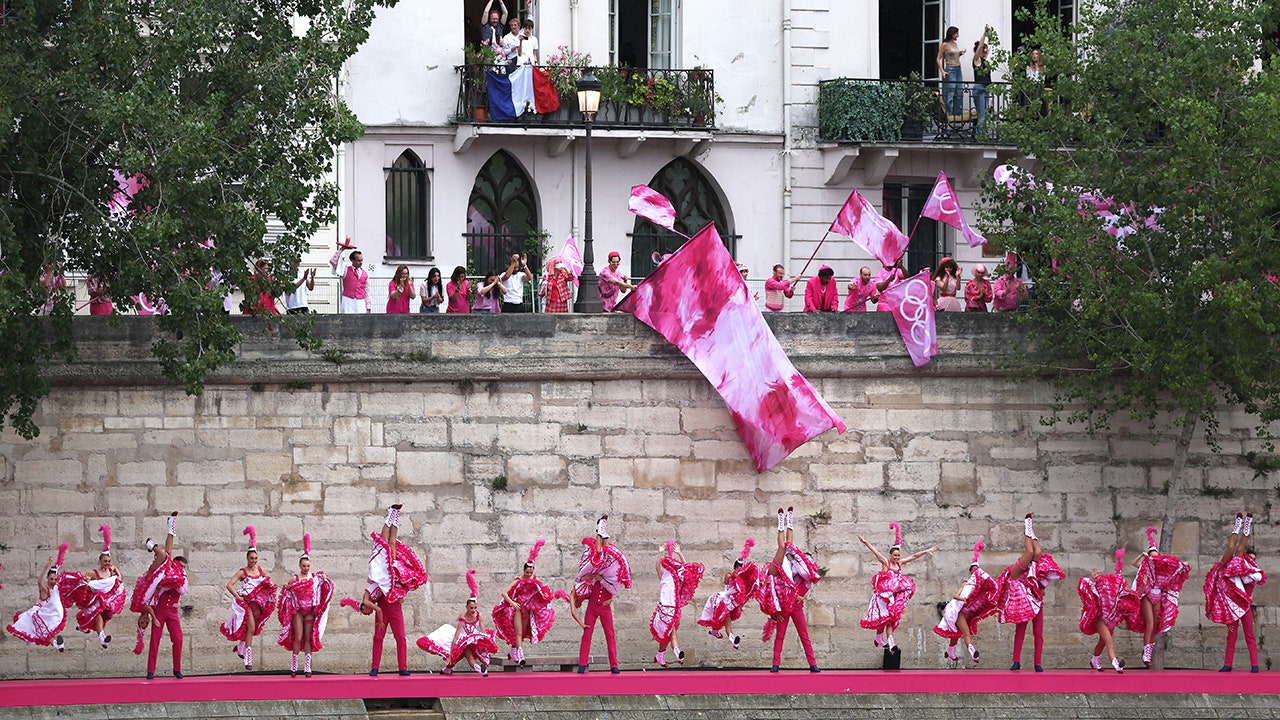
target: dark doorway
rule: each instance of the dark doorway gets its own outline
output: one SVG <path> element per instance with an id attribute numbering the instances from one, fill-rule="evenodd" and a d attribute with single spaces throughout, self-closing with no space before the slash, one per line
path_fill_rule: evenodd
<path id="1" fill-rule="evenodd" d="M 912 72 L 921 72 L 920 40 L 923 36 L 923 0 L 879 0 L 879 49 L 880 79 L 896 79 L 905 77 Z"/>
<path id="2" fill-rule="evenodd" d="M 949 248 L 945 247 L 945 237 L 940 231 L 940 223 L 920 216 L 932 190 L 932 184 L 911 184 L 885 183 L 883 194 L 883 215 L 911 237 L 905 256 L 904 263 L 908 276 L 916 274 L 923 268 L 935 268 L 942 257 L 949 254 Z"/>
<path id="3" fill-rule="evenodd" d="M 643 0 L 617 0 L 617 65 L 641 69 L 648 69 L 648 50 L 649 46 L 648 31 L 649 22 L 648 15 L 648 3 Z"/>
<path id="4" fill-rule="evenodd" d="M 1012 49 L 1018 49 L 1026 44 L 1026 39 L 1034 33 L 1035 29 L 1033 18 L 1025 20 L 1020 19 L 1023 10 L 1033 14 L 1037 6 L 1045 8 L 1050 12 L 1057 15 L 1063 25 L 1064 33 L 1070 38 L 1069 27 L 1076 19 L 1075 14 L 1076 4 L 1075 0 L 1014 0 L 1013 8 L 1012 35 Z"/>

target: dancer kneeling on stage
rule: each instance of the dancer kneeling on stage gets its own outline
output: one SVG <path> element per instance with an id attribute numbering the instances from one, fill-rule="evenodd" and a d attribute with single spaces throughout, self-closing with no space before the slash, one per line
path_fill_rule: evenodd
<path id="1" fill-rule="evenodd" d="M 246 552 L 246 565 L 237 571 L 226 586 L 233 599 L 228 619 L 220 626 L 220 630 L 226 639 L 235 643 L 234 652 L 243 659 L 245 670 L 253 670 L 252 653 L 253 639 L 263 631 L 263 619 L 269 618 L 276 606 L 278 589 L 258 563 L 259 557 L 256 542 L 256 529 L 252 526 L 247 526 L 242 533 L 249 536 L 249 546 Z"/>
<path id="2" fill-rule="evenodd" d="M 1016 625 L 1013 648 L 1013 660 L 1010 670 L 1019 671 L 1023 644 L 1028 623 L 1032 626 L 1034 647 L 1034 670 L 1042 673 L 1043 629 L 1043 610 L 1044 590 L 1051 581 L 1062 579 L 1065 575 L 1050 554 L 1043 552 L 1038 538 L 1033 530 L 1032 514 L 1028 513 L 1024 520 L 1024 551 L 1013 565 L 1007 566 L 997 581 L 996 602 L 1000 613 L 999 620 L 1001 624 L 1012 623 Z"/>
<path id="3" fill-rule="evenodd" d="M 686 654 L 680 649 L 677 635 L 683 607 L 690 602 L 705 571 L 703 564 L 685 562 L 678 544 L 668 541 L 665 545 L 657 565 L 660 595 L 658 604 L 651 618 L 650 628 L 652 637 L 658 642 L 658 651 L 654 658 L 655 663 L 666 668 L 665 652 L 668 646 L 672 646 L 676 661 L 682 665 Z"/>
<path id="4" fill-rule="evenodd" d="M 327 624 L 328 611 L 334 588 L 332 581 L 322 572 L 313 572 L 311 562 L 311 543 L 309 534 L 303 534 L 303 553 L 299 560 L 299 572 L 283 587 L 278 613 L 281 629 L 276 644 L 292 651 L 290 676 L 295 678 L 298 671 L 298 654 L 305 651 L 304 674 L 308 679 L 312 674 L 312 653 L 323 648 L 323 637 Z"/>
<path id="5" fill-rule="evenodd" d="M 458 627 L 446 624 L 417 641 L 417 645 L 424 651 L 440 656 L 445 662 L 442 674 L 452 674 L 454 665 L 463 659 L 481 676 L 487 676 L 491 655 L 498 651 L 495 632 L 484 628 L 481 614 L 478 610 L 478 583 L 475 578 L 476 570 L 467 570 L 466 579 L 471 595 L 466 601 L 464 614 L 457 618 Z"/>
<path id="6" fill-rule="evenodd" d="M 767 642 L 773 634 L 773 662 L 770 672 L 779 672 L 783 646 L 788 623 L 794 624 L 811 672 L 820 672 L 808 631 L 804 607 L 806 597 L 811 588 L 821 580 L 819 568 L 812 558 L 794 545 L 793 508 L 778 511 L 777 547 L 773 559 L 766 567 L 757 588 L 757 599 L 761 609 L 768 618 L 763 629 L 762 640 Z"/>
<path id="7" fill-rule="evenodd" d="M 724 589 L 713 594 L 708 598 L 697 624 L 708 628 L 708 633 L 717 638 L 727 637 L 734 648 L 740 648 L 740 637 L 733 633 L 732 623 L 741 617 L 743 607 L 755 594 L 760 568 L 754 563 L 748 561 L 750 552 L 755 543 L 754 539 L 748 538 L 731 571 L 723 577 Z"/>
<path id="8" fill-rule="evenodd" d="M 1123 673 L 1126 663 L 1115 655 L 1113 631 L 1116 627 L 1139 612 L 1139 603 L 1136 593 L 1128 589 L 1122 575 L 1124 548 L 1115 552 L 1116 563 L 1114 573 L 1102 574 L 1094 571 L 1090 577 L 1082 577 L 1078 584 L 1078 593 L 1082 603 L 1082 610 L 1078 628 L 1085 635 L 1099 635 L 1089 664 L 1094 670 L 1102 671 L 1101 656 L 1104 647 L 1113 668 L 1119 673 Z"/>
<path id="9" fill-rule="evenodd" d="M 997 609 L 994 600 L 997 582 L 979 566 L 979 556 L 985 545 L 981 540 L 974 544 L 969 576 L 943 610 L 943 616 L 933 631 L 950 642 L 944 656 L 954 664 L 960 663 L 956 644 L 961 640 L 965 642 L 970 658 L 976 665 L 979 661 L 979 653 L 974 644 L 972 637 L 978 634 L 978 622 L 996 613 Z"/>
<path id="10" fill-rule="evenodd" d="M 511 647 L 507 658 L 525 666 L 523 644 L 526 639 L 533 645 L 541 642 L 554 623 L 556 613 L 550 604 L 554 598 L 568 599 L 568 594 L 561 590 L 553 591 L 536 577 L 534 563 L 546 540 L 539 538 L 531 550 L 519 576 L 502 593 L 502 601 L 493 607 L 491 614 L 497 635 Z"/>
<path id="11" fill-rule="evenodd" d="M 1232 670 L 1238 632 L 1243 627 L 1252 673 L 1259 672 L 1258 648 L 1254 628 L 1254 616 L 1252 606 L 1252 596 L 1255 586 L 1266 583 L 1266 576 L 1258 564 L 1256 551 L 1249 543 L 1253 521 L 1252 512 L 1245 516 L 1237 515 L 1234 528 L 1221 559 L 1210 568 L 1204 584 L 1206 617 L 1213 622 L 1228 626 L 1224 665 L 1219 672 L 1228 672 Z"/>
<path id="12" fill-rule="evenodd" d="M 58 549 L 57 561 L 49 557 L 37 582 L 39 602 L 27 610 L 15 613 L 12 622 L 5 628 L 8 632 L 27 643 L 47 647 L 51 646 L 61 652 L 66 648 L 61 633 L 67 621 L 66 607 L 59 581 L 61 570 L 69 545 L 63 542 Z M 77 581 L 73 580 L 69 585 L 73 588 Z"/>
<path id="13" fill-rule="evenodd" d="M 584 548 L 580 561 L 580 566 L 570 598 L 570 608 L 575 621 L 584 629 L 580 644 L 578 674 L 587 672 L 594 629 L 598 618 L 605 637 L 611 673 L 619 674 L 618 660 L 611 604 L 614 596 L 621 588 L 631 588 L 632 579 L 628 564 L 623 553 L 611 544 L 607 528 L 608 515 L 603 515 L 597 522 L 595 537 L 582 539 Z M 578 609 L 583 602 L 588 603 L 584 619 L 579 616 Z"/>
<path id="14" fill-rule="evenodd" d="M 857 539 L 870 550 L 881 565 L 881 570 L 874 575 L 872 581 L 873 592 L 866 615 L 859 623 L 863 628 L 876 630 L 874 647 L 885 647 L 892 653 L 896 645 L 893 634 L 905 612 L 906 604 L 915 592 L 915 584 L 913 579 L 902 574 L 902 568 L 927 554 L 931 554 L 937 550 L 935 546 L 905 557 L 901 555 L 902 537 L 900 525 L 891 521 L 890 528 L 895 532 L 894 542 L 887 558 L 876 548 L 859 535 Z"/>
<path id="15" fill-rule="evenodd" d="M 166 538 L 163 547 L 148 538 L 145 545 L 153 554 L 153 560 L 147 571 L 136 582 L 130 610 L 139 613 L 137 641 L 134 650 L 134 654 L 141 654 L 146 629 L 149 624 L 152 629 L 148 652 L 146 678 L 154 679 L 162 636 L 167 629 L 171 642 L 173 674 L 175 678 L 183 678 L 181 667 L 183 640 L 178 601 L 188 591 L 186 558 L 173 555 L 173 547 L 176 536 L 177 511 L 169 515 Z"/>

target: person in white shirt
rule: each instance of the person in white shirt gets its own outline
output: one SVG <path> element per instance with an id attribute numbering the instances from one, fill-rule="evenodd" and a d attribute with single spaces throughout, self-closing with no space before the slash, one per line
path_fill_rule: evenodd
<path id="1" fill-rule="evenodd" d="M 522 33 L 519 19 L 513 16 L 508 23 L 509 32 L 503 36 L 501 44 L 502 52 L 509 71 L 514 70 L 517 64 L 517 58 L 519 54 L 519 45 Z"/>
<path id="2" fill-rule="evenodd" d="M 500 280 L 507 290 L 503 297 L 501 309 L 503 313 L 520 313 L 525 312 L 523 297 L 524 284 L 532 280 L 532 275 L 527 264 L 527 255 L 517 254 L 512 255 L 508 266 L 501 276 Z"/>
<path id="3" fill-rule="evenodd" d="M 299 272 L 296 264 L 294 270 L 299 273 L 294 282 L 292 291 L 286 295 L 285 301 L 287 314 L 306 314 L 310 312 L 308 301 L 308 291 L 314 290 L 316 268 L 303 269 Z"/>
<path id="4" fill-rule="evenodd" d="M 537 65 L 539 61 L 538 56 L 538 38 L 533 34 L 534 28 L 534 23 L 532 19 L 527 18 L 521 23 L 522 27 L 518 39 L 517 65 Z"/>

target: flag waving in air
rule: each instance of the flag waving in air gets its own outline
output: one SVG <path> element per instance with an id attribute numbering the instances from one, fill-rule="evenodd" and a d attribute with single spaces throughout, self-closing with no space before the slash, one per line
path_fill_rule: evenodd
<path id="1" fill-rule="evenodd" d="M 855 188 L 850 195 L 828 230 L 848 237 L 865 249 L 885 266 L 892 266 L 905 250 L 910 239 L 894 224 L 879 214 Z"/>
<path id="2" fill-rule="evenodd" d="M 632 187 L 628 207 L 631 212 L 652 222 L 673 231 L 676 215 L 674 208 L 667 198 L 646 185 L 641 184 Z"/>
<path id="3" fill-rule="evenodd" d="M 977 247 L 986 243 L 986 238 L 972 229 L 967 222 L 961 210 L 956 196 L 944 172 L 940 171 L 930 196 L 922 212 L 922 216 L 930 218 L 960 230 L 970 247 Z"/>
<path id="4" fill-rule="evenodd" d="M 759 473 L 777 465 L 802 444 L 834 427 L 843 432 L 846 426 L 815 389 L 793 366 L 750 296 L 747 286 L 713 225 L 708 225 L 659 265 L 616 308 L 631 313 L 672 342 L 694 363 L 721 395 Z"/>
<path id="5" fill-rule="evenodd" d="M 514 120 L 528 110 L 539 115 L 555 112 L 560 106 L 558 94 L 546 73 L 537 67 L 530 65 L 522 65 L 507 76 L 486 70 L 486 82 L 488 94 L 490 117 L 495 120 Z"/>
<path id="6" fill-rule="evenodd" d="M 584 267 L 584 261 L 575 239 L 571 233 L 566 239 L 565 245 L 561 252 L 557 257 L 565 266 L 572 276 L 572 281 L 576 285 Z"/>
<path id="7" fill-rule="evenodd" d="M 889 307 L 915 367 L 926 365 L 938 352 L 933 291 L 934 287 L 928 269 L 902 282 L 889 286 L 880 295 L 880 305 Z"/>

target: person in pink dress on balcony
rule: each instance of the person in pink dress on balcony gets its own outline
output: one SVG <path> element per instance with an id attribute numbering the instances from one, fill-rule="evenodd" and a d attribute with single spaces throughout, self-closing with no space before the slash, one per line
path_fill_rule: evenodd
<path id="1" fill-rule="evenodd" d="M 462 266 L 456 266 L 451 276 L 451 280 L 446 285 L 447 302 L 446 313 L 461 313 L 465 314 L 470 312 L 469 296 L 470 284 L 466 277 L 466 269 Z"/>
<path id="2" fill-rule="evenodd" d="M 569 309 L 569 303 L 572 299 L 572 291 L 570 284 L 573 276 L 558 257 L 550 259 L 547 264 L 547 270 L 540 293 L 545 299 L 545 313 L 567 313 Z"/>
<path id="3" fill-rule="evenodd" d="M 834 279 L 834 270 L 829 266 L 823 265 L 815 276 L 807 281 L 804 298 L 804 312 L 835 312 L 839 310 L 839 291 Z"/>
<path id="4" fill-rule="evenodd" d="M 860 269 L 858 278 L 848 283 L 846 296 L 843 308 L 843 312 L 866 312 L 869 301 L 873 303 L 878 294 L 875 285 L 872 279 L 872 275 L 869 267 L 864 266 Z"/>
<path id="5" fill-rule="evenodd" d="M 785 299 L 794 297 L 794 288 L 802 276 L 798 275 L 789 280 L 785 279 L 785 267 L 779 263 L 772 267 L 773 275 L 765 281 L 765 309 L 769 312 L 780 312 L 784 310 Z"/>
<path id="6" fill-rule="evenodd" d="M 416 298 L 417 294 L 414 285 L 408 266 L 403 264 L 398 266 L 396 271 L 388 286 L 388 299 L 386 305 L 386 314 L 410 314 L 410 301 Z"/>
<path id="7" fill-rule="evenodd" d="M 964 312 L 988 312 L 987 304 L 993 300 L 993 290 L 990 281 L 986 279 L 988 269 L 982 264 L 977 264 L 973 269 L 974 278 L 966 283 L 964 292 L 965 300 Z"/>
<path id="8" fill-rule="evenodd" d="M 933 279 L 938 296 L 935 307 L 937 311 L 952 312 L 959 312 L 964 310 L 964 304 L 957 296 L 961 286 L 960 278 L 961 272 L 955 260 L 950 257 L 945 257 L 938 265 Z"/>

